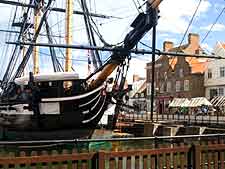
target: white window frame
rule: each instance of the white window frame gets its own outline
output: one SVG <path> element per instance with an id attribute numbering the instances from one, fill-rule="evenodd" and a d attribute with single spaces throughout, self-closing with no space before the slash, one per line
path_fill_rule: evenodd
<path id="1" fill-rule="evenodd" d="M 220 67 L 220 77 L 225 77 L 225 67 Z"/>
<path id="2" fill-rule="evenodd" d="M 181 90 L 181 81 L 176 81 L 176 92 L 180 92 Z"/>
<path id="3" fill-rule="evenodd" d="M 188 80 L 184 80 L 184 91 L 189 91 L 190 89 L 190 81 Z"/>

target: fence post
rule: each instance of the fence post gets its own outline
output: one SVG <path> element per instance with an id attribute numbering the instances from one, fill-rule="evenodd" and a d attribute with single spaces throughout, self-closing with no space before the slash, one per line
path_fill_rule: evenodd
<path id="1" fill-rule="evenodd" d="M 200 159 L 201 155 L 201 145 L 194 145 L 193 149 L 194 147 L 194 149 L 193 153 L 194 151 L 193 156 L 193 168 L 196 169 L 200 169 L 201 168 L 200 164 L 201 166 L 201 157 Z"/>
<path id="2" fill-rule="evenodd" d="M 98 154 L 98 169 L 105 169 L 105 152 L 103 151 L 99 151 Z"/>

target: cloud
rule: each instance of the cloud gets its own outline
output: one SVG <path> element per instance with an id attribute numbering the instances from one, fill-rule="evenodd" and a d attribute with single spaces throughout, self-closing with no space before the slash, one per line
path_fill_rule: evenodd
<path id="1" fill-rule="evenodd" d="M 132 0 L 117 1 L 113 0 L 105 0 L 103 4 L 103 0 L 95 0 L 96 6 L 93 4 L 87 4 L 92 7 L 91 11 L 103 14 L 121 17 L 122 19 L 101 19 L 93 18 L 99 26 L 99 29 L 105 40 L 109 43 L 115 44 L 123 40 L 126 35 L 130 29 L 130 25 L 138 14 Z M 174 38 L 169 33 L 182 33 L 184 32 L 193 13 L 197 6 L 198 0 L 171 0 L 169 1 L 163 1 L 160 7 L 160 16 L 158 30 L 162 32 L 159 36 L 167 39 L 176 42 Z M 74 15 L 73 32 L 74 30 L 73 44 L 87 44 L 87 37 L 84 25 L 83 18 L 77 15 Z M 51 26 L 55 24 L 57 25 L 52 27 L 52 31 L 57 35 L 61 35 L 64 36 L 65 28 L 65 15 L 61 13 L 56 15 L 56 12 L 52 12 L 52 14 L 49 18 Z M 131 81 L 133 73 L 141 74 L 140 75 L 145 77 L 146 69 L 145 71 L 146 60 L 135 58 L 131 60 L 131 64 L 128 77 L 129 81 Z M 7 6 L 2 13 L 0 20 L 0 28 L 7 28 L 6 26 L 9 22 L 11 6 Z M 208 10 L 211 5 L 207 0 L 203 0 L 199 10 L 198 15 L 203 14 L 208 11 Z M 76 62 L 75 69 L 85 75 L 87 74 L 87 65 L 77 66 Z M 84 51 L 75 51 L 73 55 L 75 59 L 78 59 L 86 55 Z M 55 6 L 65 8 L 65 2 L 61 0 L 56 0 Z M 75 1 L 74 9 L 80 10 L 79 4 Z M 58 39 L 57 43 L 65 43 L 65 40 L 63 38 L 59 41 Z M 60 24 L 56 24 L 59 20 L 61 20 Z M 92 3 L 95 1 L 87 1 Z M 59 53 L 56 54 L 60 57 Z"/>
<path id="2" fill-rule="evenodd" d="M 213 25 L 212 32 L 213 31 L 224 31 L 225 29 L 225 25 L 223 24 L 221 24 L 217 23 L 216 25 L 215 23 L 214 27 L 213 24 L 209 24 L 208 26 L 200 27 L 201 30 L 204 30 L 209 31 L 210 30 Z"/>
<path id="3" fill-rule="evenodd" d="M 159 20 L 158 30 L 162 31 L 163 32 L 182 33 L 185 31 L 188 25 L 190 18 L 193 14 L 199 1 L 197 0 L 173 0 L 171 1 L 163 1 L 161 5 L 160 6 L 160 16 L 161 16 Z M 203 14 L 208 11 L 208 10 L 211 5 L 207 0 L 203 0 L 201 4 L 198 11 L 197 15 L 199 16 L 199 15 Z"/>

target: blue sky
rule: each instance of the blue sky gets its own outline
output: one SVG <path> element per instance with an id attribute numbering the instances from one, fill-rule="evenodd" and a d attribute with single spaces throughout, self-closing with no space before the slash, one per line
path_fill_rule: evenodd
<path id="1" fill-rule="evenodd" d="M 120 17 L 120 19 L 95 19 L 100 31 L 105 39 L 108 43 L 115 44 L 123 40 L 125 36 L 130 30 L 129 26 L 138 14 L 138 12 L 132 0 L 91 0 L 89 6 L 91 7 L 91 11 L 104 14 Z M 160 6 L 160 17 L 157 29 L 157 48 L 162 49 L 163 41 L 167 40 L 172 41 L 176 46 L 180 43 L 189 22 L 198 4 L 199 0 L 164 0 Z M 225 7 L 225 0 L 202 0 L 199 10 L 188 32 L 189 33 L 198 33 L 201 38 L 205 36 L 211 25 L 224 7 Z M 225 42 L 225 12 L 224 12 L 210 34 L 201 46 L 211 52 L 213 48 L 218 41 Z M 129 80 L 134 73 L 145 77 L 145 66 L 147 62 L 151 61 L 151 56 L 147 55 L 145 56 L 141 55 L 133 58 L 129 72 Z M 73 44 L 87 44 L 87 40 L 83 22 L 81 17 L 76 15 L 74 19 L 73 29 L 74 33 Z M 55 35 L 64 35 L 65 24 L 64 21 L 65 15 L 53 13 L 49 17 L 51 27 L 52 25 L 52 30 Z M 87 51 L 75 51 L 74 49 L 73 54 L 76 70 L 83 73 L 82 76 L 86 76 L 87 72 L 87 62 L 77 61 L 75 60 L 85 60 L 87 57 Z M 7 29 L 11 13 L 13 14 L 14 9 L 10 6 L 0 4 L 1 15 L 0 16 L 0 29 Z M 2 52 L 5 46 L 4 42 L 7 34 L 0 32 L 0 48 Z M 6 55 L 10 56 L 10 52 L 6 52 L 3 56 L 0 53 L 0 66 L 3 67 L 7 64 L 7 59 L 1 59 Z M 47 72 L 50 68 L 46 64 L 46 60 L 49 60 L 48 56 L 43 56 L 42 54 L 40 61 L 46 65 L 42 67 Z M 151 33 L 148 33 L 142 41 L 151 46 Z M 65 7 L 65 0 L 56 0 L 54 6 L 61 7 Z M 80 10 L 80 4 L 75 0 L 74 9 Z M 56 40 L 57 43 L 65 43 L 64 39 Z M 136 2 L 142 3 L 142 0 L 133 0 Z M 187 35 L 183 43 L 184 45 L 187 41 Z M 46 41 L 45 37 L 40 39 Z M 9 40 L 14 41 L 13 37 Z M 48 49 L 42 49 L 43 52 Z M 98 45 L 102 45 L 100 42 Z"/>

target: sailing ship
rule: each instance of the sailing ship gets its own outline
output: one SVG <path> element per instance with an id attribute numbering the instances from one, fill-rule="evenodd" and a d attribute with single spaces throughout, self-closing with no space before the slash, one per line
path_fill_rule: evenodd
<path id="1" fill-rule="evenodd" d="M 11 45 L 15 45 L 5 73 L 1 82 L 0 109 L 0 122 L 2 139 L 11 140 L 35 140 L 58 139 L 65 139 L 86 138 L 90 137 L 98 123 L 102 117 L 109 104 L 113 102 L 112 100 L 118 104 L 116 111 L 117 113 L 119 109 L 119 104 L 123 96 L 123 90 L 130 59 L 130 50 L 134 48 L 140 40 L 151 28 L 157 24 L 158 14 L 158 6 L 161 0 L 150 0 L 146 2 L 146 11 L 139 14 L 135 19 L 131 25 L 132 29 L 125 37 L 123 43 L 113 47 L 106 43 L 100 38 L 103 42 L 105 46 L 101 48 L 97 47 L 92 22 L 92 17 L 99 15 L 90 13 L 85 0 L 79 0 L 82 7 L 82 14 L 84 19 L 90 46 L 74 46 L 72 43 L 72 32 L 71 27 L 73 12 L 73 0 L 66 0 L 66 45 L 58 45 L 53 43 L 52 36 L 48 20 L 48 16 L 51 11 L 64 11 L 61 9 L 52 7 L 54 0 L 30 0 L 28 4 L 12 1 L 3 1 L 0 3 L 6 3 L 22 7 L 24 11 L 18 23 L 13 20 L 12 26 L 18 27 L 17 37 L 16 42 L 7 42 Z M 79 75 L 72 70 L 72 48 L 90 50 L 91 56 L 91 61 L 95 69 L 87 78 L 79 78 Z M 39 69 L 38 54 L 39 46 L 48 47 L 50 51 L 54 72 L 49 74 L 39 74 Z M 65 48 L 66 52 L 64 69 L 57 58 L 56 47 L 60 47 Z M 99 51 L 100 49 L 112 51 L 109 59 L 103 64 L 100 58 Z M 25 76 L 25 68 L 28 63 L 31 56 L 33 56 L 33 72 L 30 72 L 28 76 Z M 39 43 L 38 37 L 41 36 L 41 30 L 44 26 L 46 30 L 48 43 Z M 116 77 L 113 80 L 109 78 L 112 72 L 117 69 Z M 18 57 L 22 55 L 18 53 L 23 53 L 21 62 L 17 63 Z M 109 84 L 113 84 L 112 90 L 108 90 Z M 116 113 L 114 120 L 116 122 Z M 32 16 L 35 19 L 31 20 Z"/>

